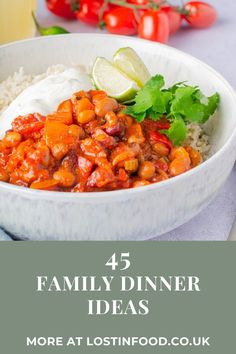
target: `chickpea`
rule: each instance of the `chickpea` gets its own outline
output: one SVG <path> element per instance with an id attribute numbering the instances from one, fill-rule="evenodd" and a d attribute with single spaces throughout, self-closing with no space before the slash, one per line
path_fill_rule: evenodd
<path id="1" fill-rule="evenodd" d="M 21 135 L 17 132 L 11 131 L 13 132 L 7 132 L 3 140 L 4 146 L 8 148 L 14 147 L 18 146 L 22 139 Z"/>
<path id="2" fill-rule="evenodd" d="M 54 173 L 53 178 L 56 182 L 57 181 L 59 186 L 64 187 L 72 187 L 75 183 L 75 176 L 70 172 L 66 170 L 61 169 Z"/>
<path id="3" fill-rule="evenodd" d="M 143 134 L 142 128 L 140 124 L 136 123 L 137 124 L 132 124 L 128 129 L 127 133 L 128 139 L 128 143 L 131 144 L 135 143 L 140 144 L 141 144 L 145 142 L 145 138 Z"/>
<path id="4" fill-rule="evenodd" d="M 50 157 L 50 152 L 49 148 L 45 145 L 43 146 L 41 146 L 39 150 L 40 152 L 42 165 L 45 167 L 48 167 L 50 163 L 51 155 Z"/>
<path id="5" fill-rule="evenodd" d="M 77 117 L 77 119 L 78 123 L 83 124 L 85 124 L 95 119 L 96 116 L 94 111 L 92 110 L 85 110 L 81 112 L 80 112 Z"/>
<path id="6" fill-rule="evenodd" d="M 169 154 L 169 148 L 165 145 L 163 143 L 157 142 L 152 146 L 153 149 L 158 155 L 163 156 L 168 156 Z"/>
<path id="7" fill-rule="evenodd" d="M 78 138 L 81 139 L 83 139 L 85 137 L 85 133 L 82 127 L 79 126 L 75 124 L 72 124 L 70 127 L 69 125 L 68 134 Z"/>
<path id="8" fill-rule="evenodd" d="M 66 144 L 62 143 L 58 143 L 53 146 L 51 150 L 52 150 L 52 154 L 55 159 L 58 160 L 62 159 L 68 152 L 69 151 L 69 147 Z"/>
<path id="9" fill-rule="evenodd" d="M 185 150 L 189 153 L 189 156 L 191 160 L 191 167 L 195 167 L 201 163 L 202 161 L 202 157 L 200 153 L 195 149 L 190 146 L 186 147 L 185 146 Z"/>
<path id="10" fill-rule="evenodd" d="M 9 175 L 8 174 L 4 169 L 0 168 L 0 181 L 4 182 L 8 182 L 9 180 Z"/>
<path id="11" fill-rule="evenodd" d="M 76 101 L 82 98 L 90 98 L 90 97 L 89 93 L 88 93 L 83 90 L 82 90 L 80 91 L 79 91 L 73 94 L 72 97 L 72 103 L 74 104 L 78 102 Z"/>
<path id="12" fill-rule="evenodd" d="M 98 91 L 98 93 L 94 95 L 93 94 L 92 101 L 95 106 L 99 101 L 100 101 L 105 98 L 107 98 L 107 94 L 106 93 L 102 91 Z"/>
<path id="13" fill-rule="evenodd" d="M 133 123 L 133 118 L 131 116 L 127 115 L 123 115 L 122 118 L 124 121 L 126 127 L 129 128 Z"/>
<path id="14" fill-rule="evenodd" d="M 124 166 L 126 171 L 133 173 L 137 171 L 138 167 L 139 164 L 137 159 L 131 159 L 127 161 L 126 160 Z"/>
<path id="15" fill-rule="evenodd" d="M 148 161 L 143 161 L 145 162 L 142 162 L 139 168 L 138 172 L 138 176 L 142 179 L 148 179 L 152 178 L 155 174 L 155 166 L 152 162 Z"/>
<path id="16" fill-rule="evenodd" d="M 86 98 L 82 98 L 78 101 L 76 106 L 78 114 L 80 112 L 82 112 L 88 110 L 94 110 L 95 108 L 94 106 L 89 99 L 85 97 Z"/>
<path id="17" fill-rule="evenodd" d="M 135 188 L 148 185 L 151 183 L 145 180 L 138 180 L 133 183 L 133 187 Z"/>
<path id="18" fill-rule="evenodd" d="M 190 160 L 188 152 L 184 149 L 186 148 L 180 147 L 176 147 L 172 149 L 170 154 L 169 157 L 171 161 L 177 158 L 185 158 Z"/>
<path id="19" fill-rule="evenodd" d="M 92 98 L 97 95 L 99 94 L 107 96 L 106 92 L 102 90 L 90 90 L 89 93 Z"/>
<path id="20" fill-rule="evenodd" d="M 116 100 L 112 98 L 107 97 L 98 101 L 95 106 L 95 112 L 98 116 L 103 117 L 105 117 L 106 113 L 107 113 L 110 111 L 114 111 L 118 109 L 118 104 Z"/>
<path id="21" fill-rule="evenodd" d="M 189 170 L 190 168 L 190 159 L 182 158 L 176 158 L 170 163 L 169 168 L 170 175 L 173 177 L 181 174 Z"/>

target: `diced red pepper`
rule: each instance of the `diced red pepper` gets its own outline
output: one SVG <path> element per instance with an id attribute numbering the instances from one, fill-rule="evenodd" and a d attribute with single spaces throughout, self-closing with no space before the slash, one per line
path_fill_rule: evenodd
<path id="1" fill-rule="evenodd" d="M 155 131 L 151 131 L 150 134 L 150 139 L 154 142 L 159 142 L 164 144 L 170 149 L 174 148 L 173 147 L 173 145 L 169 138 L 165 135 Z"/>
<path id="2" fill-rule="evenodd" d="M 44 127 L 44 123 L 42 120 L 42 116 L 38 114 L 27 114 L 29 115 L 21 116 L 18 117 L 13 121 L 12 126 L 13 130 L 19 133 L 25 137 L 29 137 L 35 132 L 39 131 Z"/>

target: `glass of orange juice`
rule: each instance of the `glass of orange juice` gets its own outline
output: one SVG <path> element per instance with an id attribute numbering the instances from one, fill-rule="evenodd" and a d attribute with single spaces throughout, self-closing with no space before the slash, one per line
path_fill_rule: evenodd
<path id="1" fill-rule="evenodd" d="M 34 23 L 32 17 L 32 11 L 35 11 L 36 5 L 37 0 L 0 0 L 0 44 L 27 38 L 32 37 L 35 33 L 35 28 Z"/>

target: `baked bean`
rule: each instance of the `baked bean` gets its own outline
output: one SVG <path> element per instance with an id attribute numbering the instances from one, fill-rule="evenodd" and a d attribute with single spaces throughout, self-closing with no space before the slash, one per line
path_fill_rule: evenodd
<path id="1" fill-rule="evenodd" d="M 143 179 L 148 179 L 152 178 L 155 174 L 155 166 L 152 162 L 148 161 L 144 161 L 144 163 L 143 161 L 139 167 L 138 174 L 138 176 Z"/>
<path id="2" fill-rule="evenodd" d="M 79 126 L 75 124 L 71 124 L 73 125 L 70 125 L 68 130 L 68 134 L 78 138 L 81 139 L 83 139 L 85 137 L 85 133 L 82 127 Z"/>
<path id="3" fill-rule="evenodd" d="M 89 98 L 90 100 L 90 95 L 89 93 L 82 90 L 80 91 L 79 91 L 73 94 L 72 97 L 72 102 L 73 104 L 78 103 L 76 102 L 82 98 Z"/>
<path id="4" fill-rule="evenodd" d="M 40 147 L 39 151 L 41 162 L 44 167 L 48 167 L 49 166 L 51 155 L 50 157 L 50 152 L 49 148 L 45 145 Z"/>
<path id="5" fill-rule="evenodd" d="M 126 127 L 127 128 L 128 128 L 132 125 L 134 120 L 133 119 L 131 116 L 123 114 L 124 113 L 119 113 L 117 114 L 118 118 L 122 119 L 122 120 L 124 123 Z"/>
<path id="6" fill-rule="evenodd" d="M 95 106 L 95 113 L 100 117 L 105 117 L 106 113 L 107 113 L 110 111 L 114 111 L 118 109 L 118 103 L 115 99 L 106 97 L 98 101 Z"/>
<path id="7" fill-rule="evenodd" d="M 77 119 L 78 123 L 83 124 L 85 124 L 95 119 L 96 116 L 94 111 L 92 110 L 85 110 L 81 112 L 80 112 L 77 117 Z"/>
<path id="8" fill-rule="evenodd" d="M 172 160 L 169 166 L 169 172 L 172 177 L 179 175 L 189 170 L 190 168 L 190 159 L 184 158 L 174 158 L 176 159 Z"/>
<path id="9" fill-rule="evenodd" d="M 175 159 L 176 158 L 185 158 L 190 160 L 188 152 L 186 151 L 184 147 L 176 147 L 172 149 L 170 153 L 169 158 L 171 161 Z"/>
<path id="10" fill-rule="evenodd" d="M 133 187 L 135 188 L 148 185 L 151 183 L 145 180 L 138 180 L 133 183 Z"/>
<path id="11" fill-rule="evenodd" d="M 108 96 L 107 95 L 106 93 L 102 91 L 98 91 L 97 94 L 93 95 L 92 98 L 92 103 L 95 105 L 100 101 Z"/>
<path id="12" fill-rule="evenodd" d="M 16 132 L 12 131 L 13 132 L 7 132 L 3 140 L 3 143 L 5 147 L 9 148 L 18 146 L 22 139 L 22 135 Z"/>
<path id="13" fill-rule="evenodd" d="M 58 143 L 53 146 L 51 150 L 52 150 L 52 154 L 55 159 L 59 160 L 61 159 L 68 153 L 69 149 L 68 145 L 64 143 Z"/>
<path id="14" fill-rule="evenodd" d="M 185 150 L 189 153 L 189 155 L 191 162 L 191 167 L 195 167 L 199 165 L 202 161 L 202 158 L 200 153 L 195 149 L 190 146 L 186 147 L 185 146 Z"/>
<path id="15" fill-rule="evenodd" d="M 158 155 L 163 156 L 168 156 L 169 152 L 170 151 L 168 147 L 162 143 L 158 142 L 156 142 L 152 147 L 153 149 Z"/>
<path id="16" fill-rule="evenodd" d="M 66 170 L 61 169 L 53 174 L 53 179 L 58 182 L 58 184 L 62 187 L 72 187 L 75 183 L 75 176 L 70 172 Z"/>
<path id="17" fill-rule="evenodd" d="M 127 161 L 126 160 L 124 166 L 126 171 L 133 173 L 137 171 L 138 167 L 139 164 L 137 159 L 131 159 Z"/>
<path id="18" fill-rule="evenodd" d="M 127 133 L 128 139 L 128 143 L 131 144 L 135 143 L 140 144 L 141 144 L 145 142 L 145 138 L 143 133 L 142 128 L 140 124 L 136 123 L 137 124 L 132 124 L 128 129 Z"/>
<path id="19" fill-rule="evenodd" d="M 94 110 L 95 107 L 94 106 L 89 99 L 85 97 L 85 98 L 80 99 L 77 103 L 76 108 L 78 113 L 81 112 L 88 110 Z"/>

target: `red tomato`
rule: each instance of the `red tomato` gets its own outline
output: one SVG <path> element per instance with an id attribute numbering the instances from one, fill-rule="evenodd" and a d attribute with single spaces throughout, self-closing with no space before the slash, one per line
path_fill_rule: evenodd
<path id="1" fill-rule="evenodd" d="M 126 35 L 133 35 L 137 33 L 137 25 L 135 17 L 132 9 L 123 7 L 117 7 L 115 8 L 105 15 L 104 20 L 108 32 L 115 34 Z"/>
<path id="2" fill-rule="evenodd" d="M 103 4 L 104 4 L 104 0 L 80 0 L 79 5 L 80 3 L 79 10 L 77 13 L 77 18 L 83 22 L 87 23 L 94 26 L 97 26 L 99 21 L 99 13 Z M 104 14 L 105 14 L 113 8 L 114 8 L 114 6 L 110 4 L 108 4 L 104 12 Z"/>
<path id="3" fill-rule="evenodd" d="M 48 9 L 55 15 L 68 19 L 72 19 L 76 18 L 75 12 L 73 12 L 72 7 L 72 1 L 70 0 L 46 0 L 46 4 Z M 75 4 L 80 1 L 78 0 L 79 1 L 74 1 Z"/>
<path id="4" fill-rule="evenodd" d="M 182 17 L 180 13 L 171 6 L 167 5 L 161 8 L 166 14 L 168 18 L 169 22 L 170 35 L 176 33 L 179 29 L 181 25 L 182 21 Z"/>
<path id="5" fill-rule="evenodd" d="M 215 21 L 216 21 L 217 17 L 217 13 L 213 6 L 204 2 L 198 1 L 192 1 L 185 4 L 184 9 L 189 13 L 186 15 L 184 15 L 184 17 L 189 24 L 193 27 L 198 28 L 206 28 L 212 26 Z"/>
<path id="6" fill-rule="evenodd" d="M 138 34 L 141 38 L 150 40 L 158 42 L 165 43 L 168 41 L 169 37 L 170 30 L 169 27 L 169 21 L 167 16 L 165 12 L 161 11 L 151 10 L 147 10 L 142 16 L 140 20 L 140 22 L 138 26 Z"/>
<path id="7" fill-rule="evenodd" d="M 143 6 L 147 5 L 148 1 L 149 0 L 129 0 L 126 2 L 136 5 L 145 5 Z"/>

